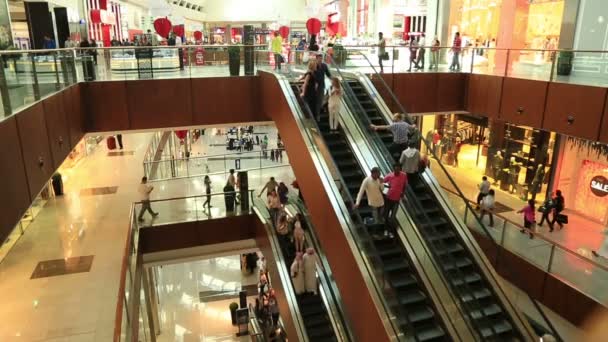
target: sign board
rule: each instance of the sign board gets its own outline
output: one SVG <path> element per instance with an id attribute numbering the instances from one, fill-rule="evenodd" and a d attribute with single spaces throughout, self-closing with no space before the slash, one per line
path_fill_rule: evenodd
<path id="1" fill-rule="evenodd" d="M 603 176 L 599 175 L 594 177 L 593 177 L 590 182 L 590 189 L 593 194 L 599 197 L 603 197 L 607 195 L 608 195 L 608 179 Z"/>
<path id="2" fill-rule="evenodd" d="M 238 330 L 237 336 L 241 336 L 248 335 L 249 317 L 249 312 L 248 308 L 244 307 L 246 308 L 237 309 L 236 314 L 236 319 Z"/>

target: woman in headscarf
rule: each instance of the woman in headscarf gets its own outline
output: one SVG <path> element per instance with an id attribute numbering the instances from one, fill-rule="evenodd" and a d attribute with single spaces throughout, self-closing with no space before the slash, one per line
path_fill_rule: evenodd
<path id="1" fill-rule="evenodd" d="M 305 282 L 305 289 L 306 293 L 313 293 L 315 296 L 317 293 L 317 289 L 316 266 L 316 255 L 313 248 L 308 248 L 305 255 L 303 257 L 304 270 Z"/>

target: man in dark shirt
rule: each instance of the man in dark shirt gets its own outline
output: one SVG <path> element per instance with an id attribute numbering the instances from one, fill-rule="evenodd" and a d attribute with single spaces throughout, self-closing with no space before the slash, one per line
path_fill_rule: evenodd
<path id="1" fill-rule="evenodd" d="M 317 69 L 315 73 L 315 78 L 317 82 L 318 87 L 317 88 L 317 105 L 315 109 L 315 115 L 318 121 L 324 101 L 325 89 L 325 76 L 331 79 L 331 74 L 327 65 L 323 61 L 323 55 L 318 53 L 316 57 L 317 63 Z"/>

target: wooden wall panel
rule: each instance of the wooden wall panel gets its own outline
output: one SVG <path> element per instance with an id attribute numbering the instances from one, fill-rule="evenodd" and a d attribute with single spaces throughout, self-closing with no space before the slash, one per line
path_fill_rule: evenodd
<path id="1" fill-rule="evenodd" d="M 580 327 L 590 315 L 600 311 L 604 314 L 608 314 L 608 309 L 569 285 L 562 280 L 549 274 L 546 279 L 545 287 L 541 301 L 545 305 L 572 323 Z"/>
<path id="2" fill-rule="evenodd" d="M 127 90 L 127 98 L 131 129 L 143 129 L 188 126 L 193 125 L 192 116 L 192 105 L 191 100 L 192 96 L 190 83 L 190 79 L 187 78 L 183 79 L 145 80 L 130 81 L 126 82 Z"/>
<path id="3" fill-rule="evenodd" d="M 85 120 L 82 103 L 81 92 L 81 87 L 85 86 L 81 84 L 77 84 L 70 87 L 63 92 L 62 92 L 65 110 L 68 123 L 70 137 L 70 141 L 73 148 L 85 134 L 85 128 L 84 126 Z"/>
<path id="4" fill-rule="evenodd" d="M 436 73 L 410 73 L 406 74 L 393 74 L 394 92 L 399 101 L 408 113 L 416 113 L 433 112 L 438 110 L 437 99 L 438 92 L 437 89 L 437 81 L 438 77 Z"/>
<path id="5" fill-rule="evenodd" d="M 31 198 L 35 198 L 52 175 L 55 169 L 53 164 L 52 155 L 50 150 L 44 114 L 43 106 L 40 102 L 24 110 L 17 115 L 17 125 L 22 146 L 25 168 L 28 180 L 29 189 Z"/>
<path id="6" fill-rule="evenodd" d="M 599 141 L 606 143 L 608 143 L 608 99 L 607 99 L 604 110 L 603 115 L 600 132 Z"/>
<path id="7" fill-rule="evenodd" d="M 514 284 L 526 293 L 535 298 L 542 298 L 544 280 L 546 273 L 539 269 L 534 265 L 505 249 L 502 249 L 498 258 L 497 257 L 496 271 L 503 277 L 510 282 Z"/>
<path id="8" fill-rule="evenodd" d="M 31 203 L 30 191 L 28 187 L 27 180 L 16 121 L 16 115 L 0 122 L 0 159 L 0 187 L 2 190 L 2 196 L 0 196 L 0 241 L 4 242 L 7 236 L 13 229 Z"/>
<path id="9" fill-rule="evenodd" d="M 515 124 L 536 127 L 541 127 L 543 118 L 548 82 L 511 78 L 505 78 L 503 84 L 503 90 L 499 118 L 504 121 Z M 517 111 L 521 109 L 521 114 Z"/>
<path id="10" fill-rule="evenodd" d="M 437 73 L 437 88 L 436 86 L 437 93 L 436 102 L 437 102 L 435 111 L 460 111 L 464 110 L 465 106 L 467 83 L 467 74 L 463 73 Z M 425 91 L 429 91 L 433 88 L 426 88 Z"/>
<path id="11" fill-rule="evenodd" d="M 64 98 L 64 94 L 69 90 L 65 90 L 57 94 L 51 96 L 42 101 L 48 138 L 49 138 L 49 145 L 52 155 L 54 169 L 58 168 L 70 152 L 73 146 L 70 140 L 69 128 L 67 119 Z"/>
<path id="12" fill-rule="evenodd" d="M 388 341 L 388 336 L 373 302 L 370 292 L 365 283 L 364 277 L 355 260 L 352 249 L 348 243 L 324 186 L 309 152 L 304 144 L 304 140 L 286 99 L 283 95 L 279 84 L 274 75 L 261 71 L 260 76 L 261 105 L 264 112 L 273 119 L 283 139 L 294 173 L 303 192 L 317 234 L 330 264 L 348 316 L 352 323 L 353 332 L 357 340 L 364 341 Z"/>
<path id="13" fill-rule="evenodd" d="M 191 78 L 192 90 L 192 97 L 193 119 L 195 125 L 231 123 L 265 121 L 271 120 L 263 112 L 260 107 L 258 82 L 259 77 L 217 77 L 215 78 Z M 275 98 L 281 97 L 282 93 L 274 94 Z"/>
<path id="14" fill-rule="evenodd" d="M 201 246 L 255 238 L 255 223 L 258 217 L 254 215 L 243 215 L 209 220 L 179 223 L 152 227 L 149 227 L 140 231 L 141 249 L 141 253 L 149 253 Z"/>
<path id="15" fill-rule="evenodd" d="M 83 84 L 81 89 L 85 105 L 85 111 L 87 120 L 86 123 L 87 132 L 103 132 L 130 129 L 130 123 L 128 113 L 126 83 L 125 81 L 109 81 L 107 82 L 90 82 Z"/>
<path id="16" fill-rule="evenodd" d="M 500 106 L 500 101 L 502 90 L 502 84 L 503 78 L 498 76 L 473 74 L 468 76 L 468 85 L 466 110 L 474 114 L 486 116 L 492 118 L 498 117 Z"/>
<path id="17" fill-rule="evenodd" d="M 599 123 L 603 114 L 606 96 L 606 89 L 604 88 L 560 83 L 551 83 L 549 87 L 545 112 L 542 128 L 548 130 L 596 141 L 599 137 Z M 571 124 L 567 121 L 570 116 L 574 119 Z"/>

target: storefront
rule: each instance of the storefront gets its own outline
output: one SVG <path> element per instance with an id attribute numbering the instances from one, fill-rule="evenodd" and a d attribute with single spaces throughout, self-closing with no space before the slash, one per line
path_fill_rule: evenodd
<path id="1" fill-rule="evenodd" d="M 582 139 L 567 137 L 562 140 L 558 165 L 553 183 L 553 190 L 561 190 L 565 198 L 566 208 L 603 225 L 608 224 L 608 146 Z"/>
<path id="2" fill-rule="evenodd" d="M 460 32 L 463 46 L 472 48 L 463 50 L 463 58 L 476 47 L 491 47 L 521 49 L 557 49 L 564 10 L 564 0 L 538 0 L 534 1 L 522 0 L 451 0 L 450 5 L 450 12 L 448 26 L 448 37 L 445 45 L 450 45 L 452 38 L 456 32 Z M 552 55 L 539 51 L 513 52 L 509 57 L 510 68 L 528 71 L 540 69 L 550 68 Z M 506 53 L 493 54 L 485 53 L 481 50 L 477 50 L 474 61 L 475 66 L 487 65 L 494 66 L 502 63 L 503 67 L 506 60 Z"/>
<path id="3" fill-rule="evenodd" d="M 424 115 L 421 121 L 421 131 L 426 142 L 433 150 L 436 157 L 440 159 L 444 165 L 452 167 L 457 178 L 465 178 L 477 183 L 483 176 L 488 176 L 496 188 L 523 201 L 534 198 L 537 202 L 545 200 L 551 172 L 556 138 L 556 134 L 527 127 L 489 121 L 487 118 L 468 114 L 449 114 L 447 115 Z M 422 152 L 429 153 L 424 146 Z"/>

